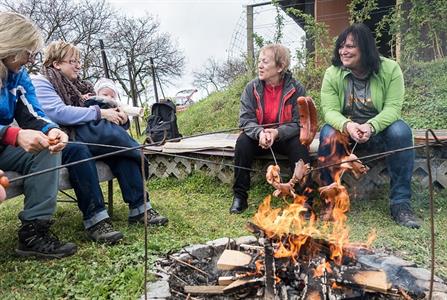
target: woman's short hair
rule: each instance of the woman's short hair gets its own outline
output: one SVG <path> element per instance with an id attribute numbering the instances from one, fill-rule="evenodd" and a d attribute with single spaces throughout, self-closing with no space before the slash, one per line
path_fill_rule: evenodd
<path id="1" fill-rule="evenodd" d="M 360 61 L 361 65 L 364 70 L 369 72 L 376 73 L 379 71 L 380 63 L 380 55 L 376 45 L 375 40 L 371 31 L 365 24 L 361 23 L 355 23 L 345 29 L 338 37 L 336 41 L 332 59 L 332 64 L 339 67 L 343 65 L 340 58 L 339 50 L 343 45 L 347 39 L 348 35 L 352 35 L 354 42 L 360 51 Z"/>
<path id="2" fill-rule="evenodd" d="M 8 71 L 2 60 L 13 55 L 17 60 L 20 55 L 29 55 L 30 53 L 34 53 L 38 51 L 43 47 L 44 43 L 40 29 L 28 18 L 20 14 L 12 12 L 0 12 L 0 79 L 3 80 L 7 77 Z"/>
<path id="3" fill-rule="evenodd" d="M 273 53 L 274 59 L 276 66 L 280 67 L 284 68 L 283 69 L 280 74 L 282 78 L 290 66 L 290 52 L 288 48 L 281 44 L 267 44 L 261 48 L 259 53 L 261 53 L 265 51 L 266 50 L 271 50 Z"/>
<path id="4" fill-rule="evenodd" d="M 69 56 L 71 57 L 74 56 L 79 59 L 80 55 L 80 50 L 74 45 L 70 43 L 61 40 L 51 42 L 44 50 L 43 66 L 47 67 L 52 67 L 54 62 L 61 62 L 65 58 Z"/>

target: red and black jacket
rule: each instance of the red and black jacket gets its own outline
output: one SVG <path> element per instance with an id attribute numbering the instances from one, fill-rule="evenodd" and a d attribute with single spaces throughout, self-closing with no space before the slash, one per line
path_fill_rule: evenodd
<path id="1" fill-rule="evenodd" d="M 288 139 L 292 137 L 299 137 L 299 116 L 297 106 L 297 98 L 305 95 L 305 88 L 301 83 L 293 78 L 291 72 L 287 71 L 284 77 L 284 82 L 278 114 L 275 122 L 282 125 L 275 126 L 278 131 L 278 136 L 279 140 Z M 263 123 L 263 110 L 265 109 L 264 100 L 264 90 L 265 82 L 256 78 L 247 84 L 241 97 L 239 125 L 248 136 L 254 140 L 258 140 L 263 127 L 257 127 L 255 126 Z"/>

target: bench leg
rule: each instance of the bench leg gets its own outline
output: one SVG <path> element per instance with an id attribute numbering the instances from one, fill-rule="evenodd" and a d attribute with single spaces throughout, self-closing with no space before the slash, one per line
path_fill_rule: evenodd
<path id="1" fill-rule="evenodd" d="M 114 216 L 113 215 L 113 179 L 108 181 L 108 212 L 110 217 Z"/>

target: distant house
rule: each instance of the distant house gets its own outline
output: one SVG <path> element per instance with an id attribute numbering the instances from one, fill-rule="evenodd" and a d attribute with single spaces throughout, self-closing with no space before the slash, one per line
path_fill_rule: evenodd
<path id="1" fill-rule="evenodd" d="M 346 27 L 349 25 L 349 14 L 347 6 L 352 0 L 282 0 L 278 2 L 282 9 L 287 12 L 287 8 L 292 7 L 301 11 L 314 17 L 317 22 L 323 22 L 328 25 L 328 29 L 331 36 L 335 37 Z M 396 0 L 377 0 L 378 8 L 371 13 L 371 19 L 364 23 L 374 32 L 378 22 L 396 6 Z M 391 56 L 392 50 L 389 44 L 391 37 L 388 32 L 383 32 L 378 45 L 380 53 L 387 57 Z M 420 57 L 424 60 L 432 60 L 434 56 L 433 50 L 428 47 L 420 50 Z M 439 34 L 442 45 L 441 46 L 445 54 L 447 51 L 446 32 L 440 32 Z M 412 8 L 410 2 L 405 0 L 400 0 L 403 4 L 403 10 L 408 11 Z M 303 28 L 303 20 L 293 15 L 289 14 L 292 19 Z M 422 39 L 426 36 L 427 28 L 421 27 Z M 307 41 L 306 47 L 310 50 L 314 49 L 311 41 Z M 426 0 L 429 2 L 432 0 Z"/>
<path id="2" fill-rule="evenodd" d="M 350 0 L 285 0 L 278 3 L 285 12 L 288 7 L 293 7 L 313 16 L 317 22 L 324 22 L 328 27 L 329 33 L 332 37 L 336 37 L 343 29 L 349 25 L 349 14 L 347 5 L 352 1 Z M 396 0 L 379 0 L 378 3 L 379 8 L 371 14 L 371 20 L 365 23 L 373 32 L 377 23 L 381 20 L 383 16 L 389 13 L 396 3 Z M 378 46 L 381 54 L 385 56 L 390 56 L 391 52 L 390 46 L 388 44 L 391 38 L 388 33 L 384 33 Z M 289 16 L 298 24 L 303 28 L 303 20 L 291 14 Z M 308 41 L 306 45 L 308 49 L 313 49 L 312 41 Z"/>

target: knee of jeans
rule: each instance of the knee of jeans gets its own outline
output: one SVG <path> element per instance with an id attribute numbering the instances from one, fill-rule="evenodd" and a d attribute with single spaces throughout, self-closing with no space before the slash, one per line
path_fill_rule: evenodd
<path id="1" fill-rule="evenodd" d="M 413 143 L 412 142 L 412 131 L 410 127 L 403 121 L 402 120 L 398 120 L 393 123 L 385 130 L 386 138 L 392 141 L 397 141 L 401 144 Z"/>
<path id="2" fill-rule="evenodd" d="M 52 154 L 49 150 L 46 149 L 41 151 L 36 154 L 35 159 L 37 161 L 45 161 L 47 166 L 56 166 L 61 164 L 61 152 Z"/>
<path id="3" fill-rule="evenodd" d="M 86 145 L 78 144 L 71 144 L 63 150 L 64 158 L 65 161 L 68 157 L 68 159 L 73 160 L 78 160 L 82 159 L 89 158 L 92 156 L 90 151 L 89 149 Z"/>
<path id="4" fill-rule="evenodd" d="M 321 145 L 321 142 L 325 140 L 325 139 L 330 137 L 336 133 L 336 130 L 331 126 L 327 124 L 325 124 L 320 131 L 320 136 L 319 134 L 320 142 Z"/>

